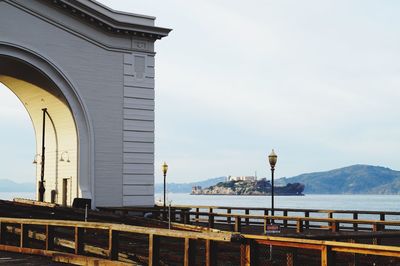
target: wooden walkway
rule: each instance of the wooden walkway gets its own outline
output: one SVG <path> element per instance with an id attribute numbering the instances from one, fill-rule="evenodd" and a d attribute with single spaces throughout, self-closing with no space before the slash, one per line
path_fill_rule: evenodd
<path id="1" fill-rule="evenodd" d="M 377 242 L 372 244 L 332 241 L 276 236 L 255 235 L 242 232 L 230 232 L 196 226 L 196 215 L 203 216 L 199 211 L 186 208 L 175 209 L 174 219 L 191 225 L 172 223 L 170 228 L 164 226 L 169 224 L 151 219 L 135 218 L 128 216 L 142 212 L 149 213 L 164 218 L 165 212 L 159 208 L 148 209 L 126 208 L 122 210 L 107 210 L 118 212 L 114 214 L 97 213 L 98 217 L 119 217 L 120 222 L 133 221 L 144 223 L 148 222 L 148 226 L 128 225 L 119 223 L 45 219 L 46 214 L 56 213 L 60 217 L 59 207 L 31 206 L 32 212 L 42 218 L 25 219 L 18 217 L 0 217 L 0 250 L 4 250 L 30 254 L 39 254 L 50 257 L 54 260 L 83 265 L 204 265 L 208 266 L 221 265 L 285 265 L 289 266 L 300 265 L 320 265 L 324 266 L 339 265 L 400 265 L 400 247 L 383 245 Z M 257 218 L 250 214 L 234 214 L 205 212 L 209 225 L 218 225 L 221 218 L 226 227 L 229 217 L 234 229 L 240 223 L 242 228 L 251 227 Z M 262 215 L 262 223 L 259 227 L 263 228 L 265 220 L 272 221 L 292 221 L 290 216 L 283 218 L 278 216 Z M 334 218 L 317 218 L 331 224 L 328 232 L 333 233 Z M 354 233 L 373 233 L 369 229 L 364 231 L 359 228 L 355 231 L 352 225 L 349 230 Z M 305 230 L 308 219 L 318 219 L 313 217 L 302 217 Z M 378 220 L 368 224 L 392 222 Z M 69 212 L 69 218 L 73 217 L 74 209 Z M 0 207 L 0 214 L 8 213 Z M 364 222 L 358 219 L 350 224 Z M 95 217 L 95 213 L 90 214 Z"/>

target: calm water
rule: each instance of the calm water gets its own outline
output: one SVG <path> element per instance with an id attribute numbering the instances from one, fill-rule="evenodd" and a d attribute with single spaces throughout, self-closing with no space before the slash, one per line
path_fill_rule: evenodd
<path id="1" fill-rule="evenodd" d="M 304 196 L 275 196 L 275 208 L 293 208 L 316 209 L 361 210 L 400 211 L 400 195 L 308 195 Z M 219 196 L 182 194 L 168 193 L 168 201 L 172 201 L 172 205 L 176 204 L 197 205 L 211 205 L 245 207 L 270 207 L 271 200 L 271 196 Z M 16 192 L 10 193 L 6 193 L 0 192 L 0 199 L 5 199 L 9 200 L 15 197 L 34 199 L 35 193 Z M 162 198 L 162 194 L 156 194 L 154 199 L 159 200 Z"/>

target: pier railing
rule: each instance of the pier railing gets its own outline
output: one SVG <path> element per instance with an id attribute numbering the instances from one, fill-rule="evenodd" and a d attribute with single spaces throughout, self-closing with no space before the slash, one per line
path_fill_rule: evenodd
<path id="1" fill-rule="evenodd" d="M 66 221 L 31 219 L 5 218 L 0 218 L 0 250 L 56 257 L 62 262 L 76 262 L 81 265 L 89 260 L 94 265 L 122 265 L 118 262 L 120 245 L 119 241 L 122 234 L 137 234 L 147 236 L 148 240 L 148 265 L 159 265 L 160 257 L 160 237 L 165 237 L 184 240 L 184 265 L 191 265 L 196 240 L 201 240 L 205 241 L 206 258 L 206 264 L 210 266 L 214 256 L 213 247 L 213 242 L 228 242 L 232 241 L 235 235 L 227 232 L 201 232 L 184 231 L 126 225 L 75 221 Z M 95 238 L 101 238 L 101 235 L 107 238 L 107 246 L 103 249 L 87 245 L 88 240 Z M 102 255 L 102 259 L 83 256 L 93 252 Z M 68 236 L 64 229 L 69 229 L 72 236 L 73 241 L 68 241 Z M 98 230 L 100 233 L 88 235 L 85 234 L 91 229 Z M 41 240 L 45 244 L 39 249 L 36 242 Z M 66 248 L 73 252 L 65 252 Z M 60 252 L 60 248 L 63 248 L 64 252 Z M 104 264 L 104 259 L 108 260 Z M 114 264 L 110 261 L 113 260 Z"/>
<path id="2" fill-rule="evenodd" d="M 0 250 L 5 250 L 17 252 L 50 256 L 62 262 L 98 265 L 129 265 L 133 263 L 125 263 L 117 260 L 121 258 L 120 250 L 121 246 L 120 239 L 128 234 L 138 234 L 148 237 L 148 258 L 146 265 L 159 265 L 163 259 L 160 255 L 160 237 L 184 240 L 182 265 L 195 265 L 197 241 L 205 241 L 205 265 L 216 265 L 218 257 L 223 254 L 224 250 L 219 250 L 218 245 L 222 243 L 237 242 L 240 246 L 240 253 L 236 265 L 265 265 L 268 257 L 257 255 L 257 251 L 261 249 L 265 250 L 270 246 L 277 248 L 283 248 L 284 256 L 280 254 L 280 259 L 286 260 L 285 264 L 290 266 L 295 265 L 296 255 L 306 250 L 316 251 L 317 257 L 307 259 L 314 260 L 323 266 L 334 265 L 337 254 L 364 254 L 378 256 L 377 261 L 383 257 L 400 258 L 400 247 L 370 245 L 340 242 L 301 239 L 267 236 L 260 236 L 243 234 L 239 236 L 226 232 L 193 232 L 113 224 L 71 221 L 37 220 L 28 219 L 0 218 Z M 100 233 L 94 234 L 89 230 L 98 230 L 107 236 L 107 245 L 105 249 L 103 258 L 86 257 L 89 249 L 88 238 L 102 238 Z M 61 238 L 66 238 L 65 229 L 72 229 L 73 244 L 69 246 L 72 253 L 69 254 L 57 247 L 61 242 Z M 268 249 L 270 258 L 274 260 L 272 249 Z M 45 243 L 42 247 L 38 247 L 38 239 Z M 66 239 L 62 241 L 66 245 Z M 165 245 L 171 245 L 170 241 Z M 303 253 L 301 258 L 305 260 Z M 279 255 L 275 252 L 274 256 Z"/>
<path id="3" fill-rule="evenodd" d="M 271 210 L 264 208 L 251 208 L 208 206 L 177 205 L 165 209 L 161 207 L 153 208 L 104 208 L 103 210 L 122 213 L 127 215 L 130 213 L 152 213 L 153 217 L 158 217 L 165 220 L 171 219 L 171 221 L 186 224 L 192 224 L 231 231 L 238 232 L 243 232 L 243 228 L 258 228 L 260 232 L 264 232 L 267 225 L 273 222 L 280 225 L 284 228 L 294 229 L 298 233 L 311 229 L 328 230 L 335 233 L 341 231 L 352 231 L 356 232 L 361 231 L 380 232 L 386 229 L 400 232 L 400 212 L 366 211 L 344 210 L 291 209 L 275 209 L 275 216 L 271 216 Z M 339 214 L 345 214 L 348 216 L 342 216 Z"/>

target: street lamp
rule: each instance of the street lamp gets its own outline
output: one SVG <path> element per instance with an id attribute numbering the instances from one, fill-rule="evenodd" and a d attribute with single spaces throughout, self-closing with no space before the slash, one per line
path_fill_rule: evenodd
<path id="1" fill-rule="evenodd" d="M 44 201 L 45 187 L 44 183 L 45 183 L 44 177 L 45 167 L 45 130 L 46 114 L 49 115 L 47 111 L 47 108 L 43 108 L 42 110 L 43 114 L 42 127 L 42 144 L 41 163 L 41 177 L 39 183 L 39 190 L 38 188 L 39 196 L 39 201 L 42 202 Z"/>
<path id="2" fill-rule="evenodd" d="M 274 216 L 274 173 L 275 167 L 277 160 L 277 156 L 274 151 L 274 149 L 272 149 L 272 151 L 268 157 L 270 166 L 271 166 L 271 215 Z"/>
<path id="3" fill-rule="evenodd" d="M 166 162 L 164 161 L 163 165 L 162 163 L 162 168 L 164 179 L 164 199 L 163 203 L 165 209 L 166 206 L 166 175 L 168 170 L 168 166 Z"/>

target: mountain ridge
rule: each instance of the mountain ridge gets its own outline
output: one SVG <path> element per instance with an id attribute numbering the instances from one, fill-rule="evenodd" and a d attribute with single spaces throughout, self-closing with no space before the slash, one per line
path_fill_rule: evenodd
<path id="1" fill-rule="evenodd" d="M 400 171 L 393 170 L 387 167 L 367 165 L 363 164 L 357 164 L 326 171 L 316 172 L 301 174 L 297 176 L 287 178 L 285 177 L 279 179 L 279 183 L 288 183 L 299 182 L 305 184 L 305 194 L 400 194 Z"/>

